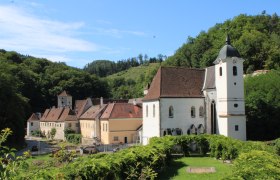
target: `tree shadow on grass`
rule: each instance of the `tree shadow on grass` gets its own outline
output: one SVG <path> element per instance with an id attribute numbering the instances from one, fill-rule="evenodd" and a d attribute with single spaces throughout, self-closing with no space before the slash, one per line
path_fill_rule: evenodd
<path id="1" fill-rule="evenodd" d="M 189 165 L 179 161 L 176 161 L 176 159 L 172 159 L 168 165 L 168 167 L 158 174 L 158 178 L 156 179 L 163 180 L 167 180 L 178 175 L 178 170 L 182 168 L 182 167 L 186 167 Z"/>

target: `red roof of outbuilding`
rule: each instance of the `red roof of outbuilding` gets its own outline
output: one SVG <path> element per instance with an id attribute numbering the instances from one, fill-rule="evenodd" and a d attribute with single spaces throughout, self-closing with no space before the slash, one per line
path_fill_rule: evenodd
<path id="1" fill-rule="evenodd" d="M 111 103 L 113 104 L 109 104 L 103 113 L 101 117 L 101 119 L 110 119 L 127 118 L 142 118 L 142 109 L 140 106 L 136 106 L 132 104 L 124 103 Z"/>

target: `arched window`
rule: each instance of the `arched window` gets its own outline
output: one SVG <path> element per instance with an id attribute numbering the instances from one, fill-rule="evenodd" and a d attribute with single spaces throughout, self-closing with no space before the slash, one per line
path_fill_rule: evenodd
<path id="1" fill-rule="evenodd" d="M 155 105 L 153 103 L 153 117 L 155 117 Z"/>
<path id="2" fill-rule="evenodd" d="M 233 76 L 237 76 L 237 67 L 235 66 L 233 66 Z"/>
<path id="3" fill-rule="evenodd" d="M 221 68 L 220 66 L 219 71 L 220 76 L 222 76 L 222 66 Z"/>
<path id="4" fill-rule="evenodd" d="M 191 108 L 191 117 L 194 118 L 195 118 L 195 107 L 193 105 Z"/>
<path id="5" fill-rule="evenodd" d="M 203 106 L 200 106 L 199 109 L 199 117 L 203 117 L 204 115 L 204 110 Z"/>
<path id="6" fill-rule="evenodd" d="M 173 118 L 174 114 L 174 111 L 173 106 L 170 106 L 169 109 L 169 117 L 172 118 Z"/>
<path id="7" fill-rule="evenodd" d="M 148 117 L 148 105 L 146 105 L 146 117 Z"/>

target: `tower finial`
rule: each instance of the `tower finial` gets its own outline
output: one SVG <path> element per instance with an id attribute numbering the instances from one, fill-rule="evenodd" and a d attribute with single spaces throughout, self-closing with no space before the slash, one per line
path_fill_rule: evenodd
<path id="1" fill-rule="evenodd" d="M 226 28 L 227 33 L 226 42 L 227 45 L 231 45 L 229 33 L 229 28 Z"/>
<path id="2" fill-rule="evenodd" d="M 227 45 L 231 45 L 229 33 L 228 35 L 227 33 L 226 42 Z"/>

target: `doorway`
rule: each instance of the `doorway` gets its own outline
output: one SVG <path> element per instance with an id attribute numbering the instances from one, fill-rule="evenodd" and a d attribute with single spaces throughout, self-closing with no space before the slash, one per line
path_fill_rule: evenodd
<path id="1" fill-rule="evenodd" d="M 124 137 L 124 143 L 127 143 L 127 137 Z"/>
<path id="2" fill-rule="evenodd" d="M 216 134 L 217 133 L 216 128 L 217 123 L 216 120 L 217 122 L 216 115 L 216 108 L 215 101 L 212 101 L 211 106 L 211 134 Z"/>

